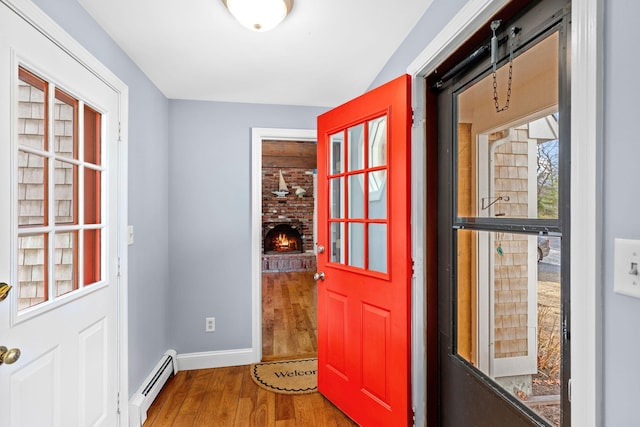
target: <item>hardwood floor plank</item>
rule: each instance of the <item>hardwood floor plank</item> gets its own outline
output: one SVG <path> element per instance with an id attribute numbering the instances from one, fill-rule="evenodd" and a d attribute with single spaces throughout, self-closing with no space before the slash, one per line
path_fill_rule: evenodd
<path id="1" fill-rule="evenodd" d="M 263 320 L 262 328 L 263 336 L 263 361 L 317 357 L 317 304 L 316 283 L 312 280 L 312 272 L 287 272 L 283 273 L 262 273 Z"/>
<path id="2" fill-rule="evenodd" d="M 233 426 L 236 427 L 255 427 L 255 422 L 257 403 L 257 389 L 248 369 L 242 371 L 242 382 L 239 395 L 239 399 Z"/>
<path id="3" fill-rule="evenodd" d="M 193 379 L 189 388 L 188 393 L 182 404 L 172 427 L 189 427 L 195 424 L 196 418 L 206 396 L 208 386 L 213 374 L 212 370 L 201 370 L 197 371 L 189 371 Z"/>
<path id="4" fill-rule="evenodd" d="M 251 427 L 255 426 L 255 412 L 254 401 L 250 398 L 240 398 L 238 402 L 237 410 L 234 419 L 233 427 Z"/>
<path id="5" fill-rule="evenodd" d="M 202 411 L 198 416 L 196 425 L 233 426 L 236 413 L 238 409 L 238 398 L 242 385 L 243 371 L 248 368 L 245 366 L 232 366 L 234 367 L 224 368 L 222 381 L 217 382 L 217 388 L 212 391 L 220 396 L 218 403 L 213 409 L 213 414 Z"/>
<path id="6" fill-rule="evenodd" d="M 276 394 L 276 409 L 275 418 L 276 422 L 278 421 L 295 420 L 295 409 L 293 405 L 292 396 L 284 394 Z"/>
<path id="7" fill-rule="evenodd" d="M 254 417 L 256 427 L 275 427 L 276 418 L 275 413 L 275 398 L 276 394 L 263 389 L 255 385 L 257 389 L 257 400 L 255 418 Z"/>
<path id="8" fill-rule="evenodd" d="M 238 366 L 227 368 L 228 370 L 225 376 L 225 384 L 220 402 L 215 411 L 213 419 L 216 425 L 225 426 L 232 426 L 234 423 L 240 394 L 243 382 L 243 373 L 247 370 L 247 366 Z M 202 418 L 202 422 L 209 422 L 210 418 Z"/>
<path id="9" fill-rule="evenodd" d="M 358 425 L 353 421 L 346 415 L 342 412 L 334 405 L 326 399 L 324 399 L 324 403 L 325 411 L 332 414 L 335 420 L 337 427 L 353 427 Z"/>
<path id="10" fill-rule="evenodd" d="M 302 426 L 315 427 L 317 419 L 315 415 L 313 410 L 313 406 L 308 403 L 310 403 L 311 395 L 293 395 L 292 398 L 295 414 L 296 425 Z"/>
<path id="11" fill-rule="evenodd" d="M 227 379 L 224 372 L 217 369 L 206 369 L 205 371 L 210 372 L 210 378 L 205 389 L 198 395 L 202 400 L 201 404 L 198 409 L 197 413 L 193 418 L 193 426 L 198 425 L 213 425 L 209 420 L 213 420 L 215 409 L 220 403 L 223 388 Z M 204 421 L 202 420 L 208 420 L 208 423 Z"/>
<path id="12" fill-rule="evenodd" d="M 188 393 L 190 386 L 190 378 L 188 370 L 187 372 L 179 372 L 176 377 L 180 376 L 181 378 L 179 386 L 174 390 L 170 391 L 170 398 L 167 399 L 165 404 L 160 409 L 152 424 L 145 422 L 143 426 L 158 427 L 172 426 L 173 423 Z M 155 401 L 150 410 L 154 407 L 156 403 Z M 166 390 L 162 390 L 161 394 L 164 394 Z"/>
<path id="13" fill-rule="evenodd" d="M 334 414 L 335 413 L 325 410 L 325 403 L 326 399 L 319 393 L 316 392 L 309 395 L 312 411 L 316 418 L 316 427 L 335 427 L 337 426 Z M 331 408 L 332 412 L 335 408 Z M 339 415 L 344 416 L 343 413 Z"/>
<path id="14" fill-rule="evenodd" d="M 247 369 L 244 370 L 242 386 L 240 394 L 241 398 L 250 398 L 255 403 L 257 400 L 257 394 L 258 388 L 255 383 L 251 377 L 250 366 L 247 366 Z"/>
<path id="15" fill-rule="evenodd" d="M 169 397 L 173 396 L 182 385 L 186 379 L 186 375 L 172 375 L 164 386 L 163 392 L 158 395 L 154 403 L 147 412 L 147 419 L 144 424 L 144 426 L 152 426 L 163 406 L 168 403 Z"/>

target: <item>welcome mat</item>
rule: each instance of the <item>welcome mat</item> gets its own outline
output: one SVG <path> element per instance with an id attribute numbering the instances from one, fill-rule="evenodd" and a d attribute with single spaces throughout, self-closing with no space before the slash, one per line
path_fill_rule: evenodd
<path id="1" fill-rule="evenodd" d="M 271 391 L 284 394 L 303 394 L 317 391 L 317 358 L 296 360 L 269 362 L 254 364 L 250 366 L 251 376 L 258 386 Z"/>

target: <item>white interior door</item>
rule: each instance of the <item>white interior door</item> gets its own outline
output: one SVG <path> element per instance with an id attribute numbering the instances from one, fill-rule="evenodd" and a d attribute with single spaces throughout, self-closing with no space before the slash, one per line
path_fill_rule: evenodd
<path id="1" fill-rule="evenodd" d="M 0 345 L 21 350 L 17 362 L 0 364 L 0 404 L 1 424 L 14 427 L 77 426 L 115 426 L 119 423 L 117 414 L 118 370 L 118 255 L 117 251 L 118 129 L 118 94 L 82 65 L 6 6 L 0 2 L 0 201 L 0 280 L 13 286 L 6 299 L 0 303 Z M 17 354 L 9 352 L 8 361 Z"/>

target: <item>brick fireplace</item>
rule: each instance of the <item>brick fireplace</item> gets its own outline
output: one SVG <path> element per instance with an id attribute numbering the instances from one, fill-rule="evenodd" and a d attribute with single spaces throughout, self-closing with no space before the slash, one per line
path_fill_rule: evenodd
<path id="1" fill-rule="evenodd" d="M 314 192 L 315 144 L 310 143 L 275 141 L 263 141 L 262 194 L 262 268 L 263 272 L 292 271 L 316 271 L 316 259 L 314 251 Z M 280 173 L 288 188 L 288 194 L 279 196 L 273 193 L 279 188 Z M 292 152 L 291 156 L 286 154 Z"/>

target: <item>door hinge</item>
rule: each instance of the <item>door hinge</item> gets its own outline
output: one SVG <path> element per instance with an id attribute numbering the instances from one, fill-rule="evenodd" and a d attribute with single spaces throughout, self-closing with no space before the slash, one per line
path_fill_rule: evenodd
<path id="1" fill-rule="evenodd" d="M 415 426 L 416 417 L 415 416 L 415 407 L 412 407 L 412 425 Z"/>
<path id="2" fill-rule="evenodd" d="M 417 111 L 412 109 L 411 124 L 412 128 L 423 128 L 425 119 L 424 116 L 424 111 L 421 109 L 417 110 Z"/>
<path id="3" fill-rule="evenodd" d="M 118 142 L 119 142 L 123 141 L 121 139 L 121 123 L 119 120 L 118 125 Z"/>
<path id="4" fill-rule="evenodd" d="M 571 377 L 568 381 L 567 392 L 568 390 L 568 401 L 571 402 L 572 400 L 572 381 Z"/>
<path id="5" fill-rule="evenodd" d="M 117 260 L 117 277 L 120 278 L 121 276 L 121 266 L 120 257 L 118 257 Z"/>
<path id="6" fill-rule="evenodd" d="M 120 409 L 120 392 L 118 392 L 117 395 L 117 406 L 116 411 L 119 416 L 121 412 Z"/>
<path id="7" fill-rule="evenodd" d="M 412 258 L 411 263 L 411 273 L 412 277 L 415 276 L 415 262 Z"/>

